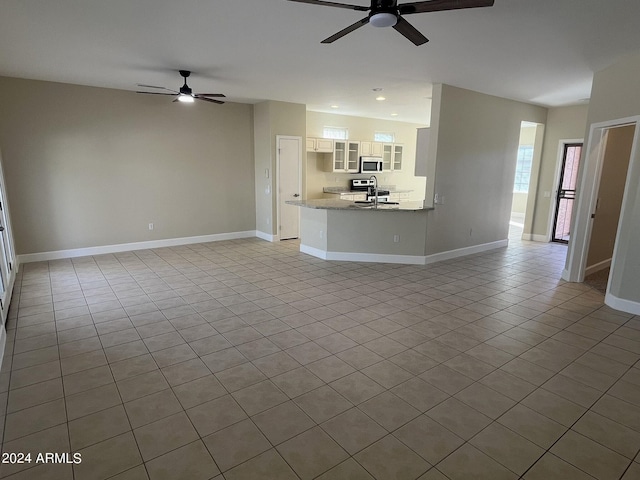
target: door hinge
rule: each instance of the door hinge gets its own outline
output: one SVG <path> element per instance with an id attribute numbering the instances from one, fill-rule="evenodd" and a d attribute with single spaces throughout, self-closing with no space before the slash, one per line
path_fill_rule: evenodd
<path id="1" fill-rule="evenodd" d="M 0 200 L 0 211 L 3 210 L 2 203 Z"/>
<path id="2" fill-rule="evenodd" d="M 4 307 L 4 306 L 2 301 L 0 298 L 0 309 L 2 309 L 3 311 Z"/>
<path id="3" fill-rule="evenodd" d="M 9 262 L 9 270 L 12 271 L 12 262 Z"/>

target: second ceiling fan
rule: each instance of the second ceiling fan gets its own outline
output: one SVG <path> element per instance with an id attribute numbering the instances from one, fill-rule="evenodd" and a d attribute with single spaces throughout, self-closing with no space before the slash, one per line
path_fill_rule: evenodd
<path id="1" fill-rule="evenodd" d="M 368 16 L 322 41 L 321 43 L 331 43 L 365 25 L 369 23 L 377 27 L 392 27 L 417 46 L 430 41 L 404 18 L 402 15 L 450 10 L 493 6 L 495 0 L 430 0 L 406 3 L 398 5 L 397 0 L 371 0 L 370 7 L 339 3 L 321 0 L 289 0 L 295 2 L 334 7 L 359 11 L 369 11 Z"/>

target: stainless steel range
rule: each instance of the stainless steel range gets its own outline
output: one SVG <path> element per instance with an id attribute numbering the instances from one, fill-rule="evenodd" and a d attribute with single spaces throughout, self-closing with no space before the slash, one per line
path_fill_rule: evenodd
<path id="1" fill-rule="evenodd" d="M 375 191 L 374 193 L 375 181 L 372 179 L 351 179 L 351 192 L 367 192 L 367 201 L 371 201 L 375 199 Z M 378 189 L 378 202 L 390 202 L 390 192 L 387 190 Z"/>

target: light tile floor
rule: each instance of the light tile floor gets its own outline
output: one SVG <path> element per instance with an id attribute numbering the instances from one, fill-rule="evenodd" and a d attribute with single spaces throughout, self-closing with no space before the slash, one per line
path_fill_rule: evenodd
<path id="1" fill-rule="evenodd" d="M 640 479 L 640 319 L 603 306 L 603 296 L 587 286 L 560 281 L 566 246 L 521 242 L 515 229 L 511 247 L 423 267 L 322 261 L 299 253 L 297 242 L 270 243 L 249 239 L 23 265 L 15 290 L 0 381 L 3 453 L 32 453 L 31 464 L 0 463 L 0 477 L 31 480 L 170 479 L 431 479 Z M 76 464 L 36 464 L 37 452 L 79 452 L 83 462 Z"/>

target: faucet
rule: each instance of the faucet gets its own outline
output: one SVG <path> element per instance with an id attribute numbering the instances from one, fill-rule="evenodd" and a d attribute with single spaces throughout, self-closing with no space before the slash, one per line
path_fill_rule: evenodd
<path id="1" fill-rule="evenodd" d="M 373 180 L 374 184 L 374 205 L 377 206 L 378 204 L 378 181 L 376 176 L 374 175 L 372 175 L 369 180 Z"/>

